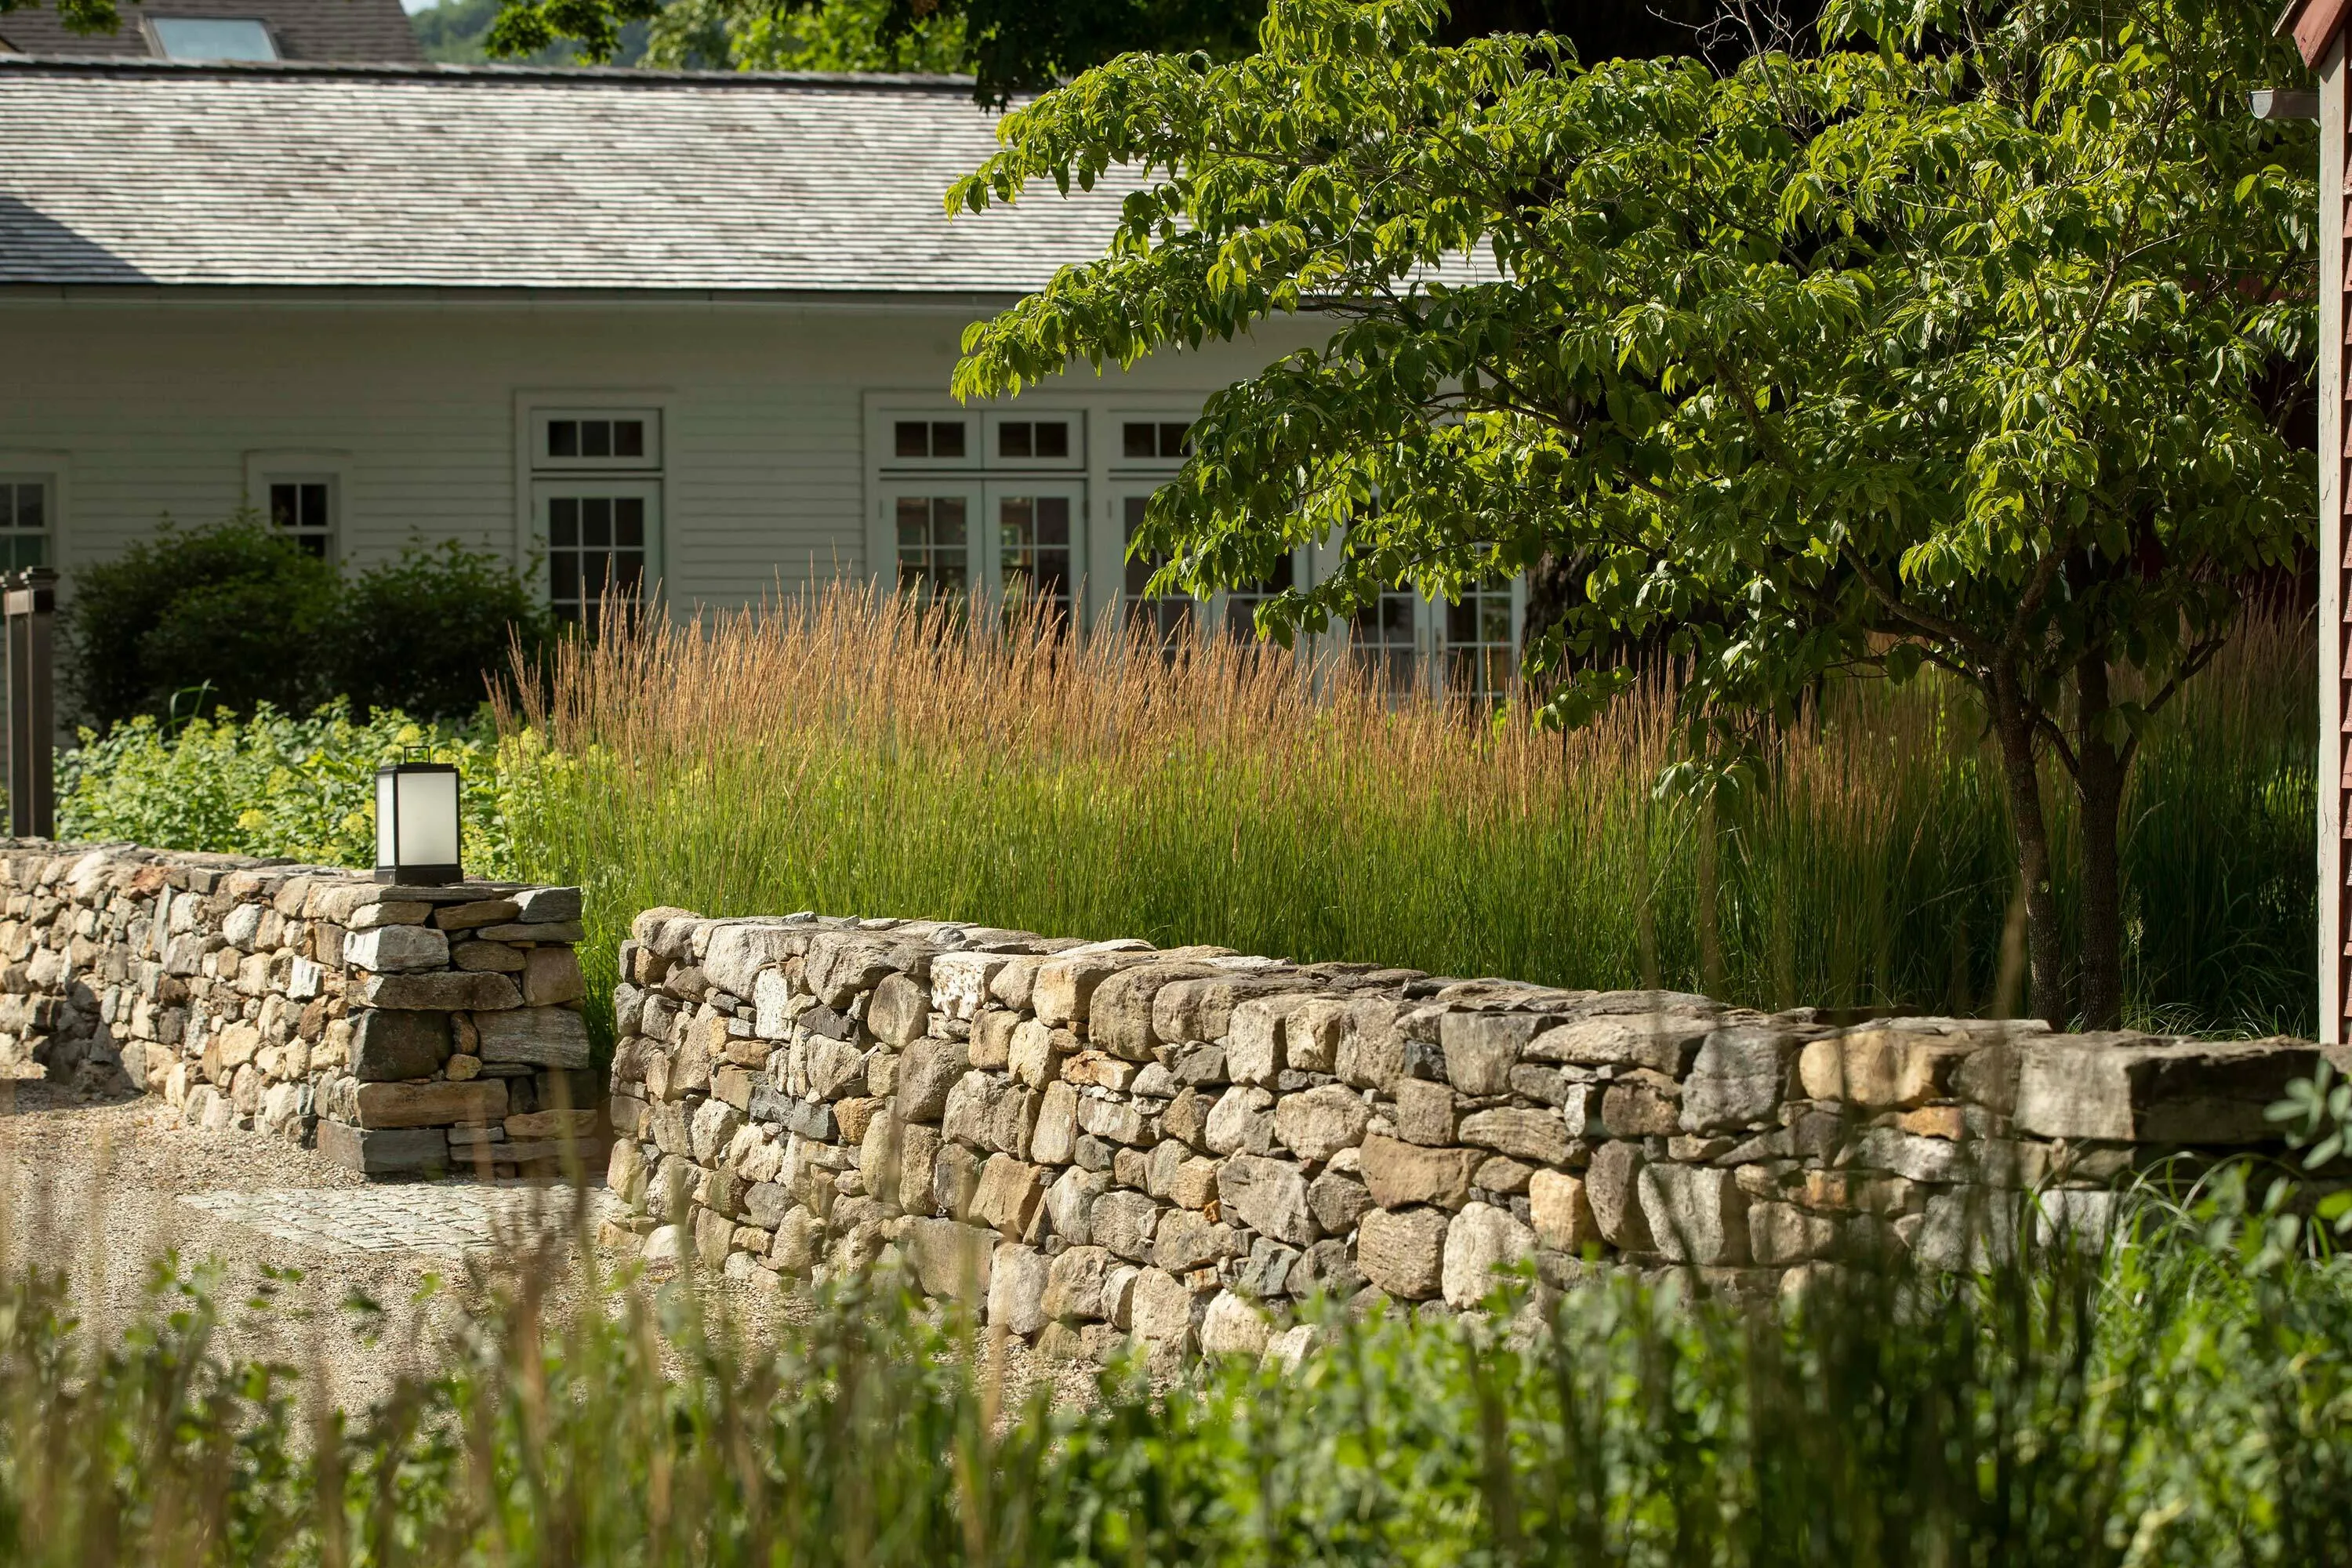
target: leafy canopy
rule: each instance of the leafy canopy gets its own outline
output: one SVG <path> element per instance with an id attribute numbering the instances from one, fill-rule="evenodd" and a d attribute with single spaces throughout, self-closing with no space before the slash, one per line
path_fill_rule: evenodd
<path id="1" fill-rule="evenodd" d="M 1821 55 L 1759 54 L 1720 76 L 1695 60 L 1620 60 L 1586 69 L 1552 37 L 1499 37 L 1440 47 L 1436 0 L 1276 0 L 1253 58 L 1126 57 L 1006 118 L 1002 152 L 950 194 L 951 211 L 1121 177 L 1132 183 L 1109 250 L 968 333 L 954 387 L 965 397 L 1004 395 L 1061 371 L 1240 336 L 1267 318 L 1317 310 L 1332 335 L 1211 399 L 1181 478 L 1155 499 L 1139 550 L 1170 552 L 1161 580 L 1200 592 L 1261 578 L 1297 543 L 1342 538 L 1342 568 L 1265 606 L 1265 630 L 1318 629 L 1389 583 L 1444 595 L 1552 553 L 1590 562 L 1585 599 L 1530 652 L 1556 670 L 1627 634 L 1663 634 L 1693 671 L 1684 708 L 1696 739 L 1790 715 L 1829 670 L 1949 668 L 2015 709 L 2072 765 L 2059 687 L 2087 654 L 2145 670 L 2146 697 L 2112 703 L 2098 721 L 2118 743 L 2226 630 L 2244 571 L 2285 561 L 2309 532 L 2313 477 L 2283 438 L 2264 391 L 2312 352 L 2310 132 L 2250 121 L 2242 92 L 2274 68 L 2257 17 L 2220 0 L 2002 6 L 1845 0 L 1824 17 Z M 1630 678 L 1587 667 L 1550 699 L 1553 717 L 1581 719 Z"/>

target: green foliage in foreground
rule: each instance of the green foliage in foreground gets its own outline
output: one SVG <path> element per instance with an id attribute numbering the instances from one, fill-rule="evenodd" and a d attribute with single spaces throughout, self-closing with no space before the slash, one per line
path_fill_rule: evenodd
<path id="1" fill-rule="evenodd" d="M 79 748 L 60 755 L 58 778 L 59 837 L 73 841 L 127 841 L 157 847 L 295 858 L 317 864 L 366 867 L 373 865 L 373 774 L 379 764 L 406 759 L 410 747 L 426 747 L 431 760 L 457 764 L 464 776 L 464 853 L 468 871 L 495 875 L 510 861 L 493 739 L 481 731 L 415 722 L 396 710 L 382 710 L 361 723 L 340 699 L 305 718 L 291 718 L 263 703 L 247 721 L 225 711 L 167 731 L 142 715 L 100 736 L 84 729 Z"/>
<path id="2" fill-rule="evenodd" d="M 2274 1244 L 2297 1227 L 2279 1215 L 2231 1216 L 2225 1179 L 2210 1240 L 2168 1234 L 2095 1257 L 2063 1242 L 2021 1271 L 1938 1282 L 1865 1271 L 1817 1282 L 1797 1303 L 1747 1310 L 1622 1284 L 1570 1293 L 1549 1335 L 1383 1319 L 1349 1328 L 1296 1373 L 1231 1363 L 1163 1391 L 1116 1372 L 1082 1405 L 1000 1388 L 974 1366 L 971 1339 L 911 1318 L 903 1300 L 838 1296 L 771 1342 L 704 1316 L 690 1286 L 610 1292 L 583 1282 L 586 1311 L 556 1311 L 542 1294 L 560 1271 L 541 1258 L 483 1289 L 432 1365 L 367 1412 L 331 1413 L 308 1404 L 302 1369 L 236 1361 L 220 1350 L 224 1307 L 167 1263 L 147 1313 L 106 1344 L 78 1329 L 54 1274 L 16 1268 L 0 1287 L 0 1557 L 25 1565 L 130 1561 L 176 1563 L 1073 1563 L 1745 1564 L 2219 1565 L 2346 1562 L 2352 1540 L 2352 1300 L 2345 1270 Z"/>

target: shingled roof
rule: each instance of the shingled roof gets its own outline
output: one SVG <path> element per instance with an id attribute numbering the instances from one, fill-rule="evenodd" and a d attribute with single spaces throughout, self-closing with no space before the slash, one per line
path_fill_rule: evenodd
<path id="1" fill-rule="evenodd" d="M 972 105 L 969 80 L 442 67 L 382 68 L 0 59 L 0 285 L 124 285 L 1003 294 L 1040 287 L 1059 265 L 1098 255 L 1117 214 L 1115 190 L 1064 201 L 1049 190 L 1019 208 L 947 221 L 942 193 L 994 149 L 994 121 Z"/>
<path id="2" fill-rule="evenodd" d="M 283 58 L 299 61 L 423 63 L 424 54 L 399 0 L 161 0 L 152 7 L 131 0 L 121 6 L 122 25 L 111 33 L 77 34 L 67 29 L 51 2 L 39 6 L 0 14 L 0 43 L 28 56 L 146 57 L 154 53 L 142 24 L 146 17 L 258 19 L 266 24 Z"/>

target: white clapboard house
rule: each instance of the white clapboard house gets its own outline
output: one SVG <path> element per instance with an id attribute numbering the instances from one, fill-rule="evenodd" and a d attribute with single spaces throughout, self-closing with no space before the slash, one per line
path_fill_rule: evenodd
<path id="1" fill-rule="evenodd" d="M 170 518 L 198 524 L 250 506 L 337 563 L 383 560 L 414 539 L 457 538 L 509 553 L 570 616 L 615 584 L 683 615 L 844 575 L 992 595 L 1022 580 L 1066 600 L 1076 616 L 1198 615 L 1218 626 L 1247 623 L 1246 594 L 1202 605 L 1138 605 L 1124 545 L 1146 498 L 1180 463 L 1183 430 L 1206 395 L 1306 340 L 1306 324 L 1099 376 L 1082 371 L 1001 406 L 960 406 L 947 392 L 963 329 L 1100 249 L 1115 210 L 1115 192 L 948 221 L 942 193 L 993 150 L 993 126 L 960 80 L 0 56 L 0 563 L 75 566 L 113 554 Z M 1520 634 L 1517 590 L 1502 586 L 1459 606 L 1396 595 L 1364 616 L 1354 647 L 1402 683 L 1491 684 Z"/>

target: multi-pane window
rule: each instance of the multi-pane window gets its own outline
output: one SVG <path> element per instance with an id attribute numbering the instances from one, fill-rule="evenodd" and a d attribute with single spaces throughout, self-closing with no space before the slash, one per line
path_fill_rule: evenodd
<path id="1" fill-rule="evenodd" d="M 334 486 L 326 479 L 272 479 L 267 483 L 268 516 L 273 529 L 311 557 L 324 561 L 332 557 Z"/>
<path id="2" fill-rule="evenodd" d="M 962 459 L 966 455 L 965 422 L 960 419 L 901 419 L 894 421 L 894 456 L 899 459 L 930 460 Z"/>
<path id="3" fill-rule="evenodd" d="M 533 412 L 533 490 L 543 547 L 549 607 L 557 617 L 594 633 L 610 618 L 626 618 L 646 604 L 660 574 L 662 416 L 656 408 L 571 408 Z"/>
<path id="4" fill-rule="evenodd" d="M 1031 601 L 1039 602 L 1066 626 L 1073 613 L 1074 573 L 1071 500 L 1062 495 L 1005 495 L 997 500 L 999 587 L 1008 605 L 1024 606 Z"/>
<path id="5" fill-rule="evenodd" d="M 647 497 L 633 494 L 552 494 L 547 499 L 547 531 L 551 607 L 558 617 L 579 624 L 593 633 L 602 628 L 606 614 L 625 614 L 643 602 L 649 548 Z"/>
<path id="6" fill-rule="evenodd" d="M 37 478 L 0 476 L 0 570 L 11 571 L 49 563 L 48 537 L 52 516 L 48 480 Z"/>
<path id="7" fill-rule="evenodd" d="M 1129 420 L 1122 422 L 1121 457 L 1129 461 L 1181 461 L 1190 455 L 1188 436 L 1190 426 L 1186 421 L 1149 421 Z"/>
<path id="8" fill-rule="evenodd" d="M 649 457 L 646 417 L 562 416 L 547 419 L 544 457 L 551 466 L 566 466 L 572 460 L 625 463 L 635 466 Z"/>
<path id="9" fill-rule="evenodd" d="M 998 458 L 1017 461 L 1042 460 L 1064 461 L 1071 457 L 1071 433 L 1068 420 L 1003 420 L 996 426 Z"/>
<path id="10" fill-rule="evenodd" d="M 1410 589 L 1384 589 L 1374 600 L 1359 607 L 1349 624 L 1349 659 L 1377 689 L 1392 696 L 1408 692 L 1416 685 L 1419 669 L 1419 651 L 1416 629 L 1419 595 Z"/>
<path id="11" fill-rule="evenodd" d="M 967 499 L 960 496 L 899 496 L 895 502 L 897 584 L 899 589 L 925 601 L 944 600 L 962 603 L 971 592 L 971 557 Z"/>
<path id="12" fill-rule="evenodd" d="M 1132 493 L 1122 499 L 1122 543 L 1130 550 L 1126 556 L 1122 604 L 1127 624 L 1144 624 L 1160 640 L 1169 644 L 1191 633 L 1193 622 L 1193 600 L 1182 594 L 1154 597 L 1150 591 L 1150 579 L 1168 561 L 1164 552 L 1133 553 L 1131 547 L 1143 527 L 1150 497 Z"/>
<path id="13" fill-rule="evenodd" d="M 1493 701 L 1507 696 L 1517 671 L 1517 649 L 1514 633 L 1513 586 L 1509 580 L 1487 580 L 1465 588 L 1458 601 L 1445 606 L 1445 685 L 1450 694 Z"/>

